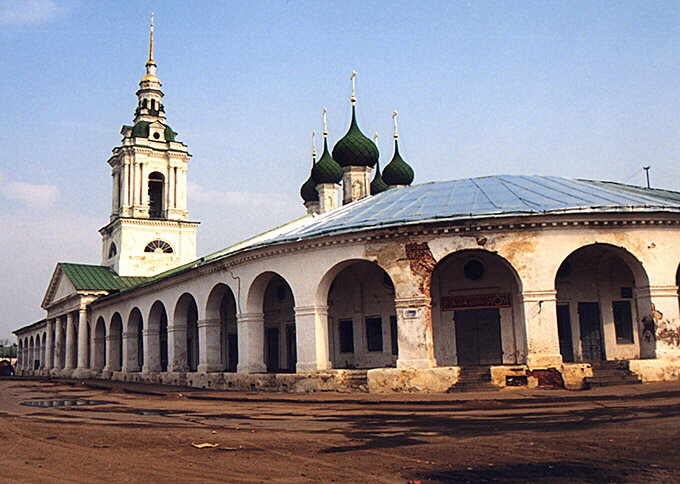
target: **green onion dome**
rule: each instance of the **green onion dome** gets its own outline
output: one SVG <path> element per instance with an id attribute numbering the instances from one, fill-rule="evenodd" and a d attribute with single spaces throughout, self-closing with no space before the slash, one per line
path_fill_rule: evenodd
<path id="1" fill-rule="evenodd" d="M 300 194 L 304 202 L 314 202 L 319 201 L 319 197 L 318 193 L 316 189 L 316 182 L 315 182 L 312 174 L 310 172 L 310 175 L 306 182 L 303 184 L 300 190 Z"/>
<path id="2" fill-rule="evenodd" d="M 357 124 L 356 118 L 355 107 L 352 105 L 352 118 L 350 128 L 344 137 L 337 142 L 333 149 L 333 157 L 341 167 L 354 166 L 367 166 L 371 167 L 375 166 L 379 156 L 378 148 L 374 143 L 361 132 Z"/>
<path id="3" fill-rule="evenodd" d="M 414 172 L 410 165 L 403 160 L 399 153 L 398 142 L 395 138 L 395 149 L 393 157 L 389 164 L 384 168 L 382 176 L 383 181 L 388 185 L 392 186 L 395 185 L 409 185 L 413 182 L 414 176 Z"/>
<path id="4" fill-rule="evenodd" d="M 334 184 L 340 183 L 343 176 L 343 171 L 341 167 L 328 152 L 327 139 L 324 135 L 324 147 L 322 156 L 313 167 L 311 176 L 317 184 L 323 184 L 327 183 Z"/>
<path id="5" fill-rule="evenodd" d="M 138 121 L 132 128 L 132 137 L 139 137 L 148 138 L 150 130 L 149 127 L 152 122 L 146 121 Z M 175 141 L 177 133 L 168 125 L 161 123 L 164 127 L 164 135 L 166 141 Z"/>
<path id="6" fill-rule="evenodd" d="M 374 177 L 370 184 L 370 191 L 371 195 L 376 195 L 388 189 L 389 187 L 384 181 L 381 175 L 380 170 L 379 161 L 376 165 L 376 172 Z"/>

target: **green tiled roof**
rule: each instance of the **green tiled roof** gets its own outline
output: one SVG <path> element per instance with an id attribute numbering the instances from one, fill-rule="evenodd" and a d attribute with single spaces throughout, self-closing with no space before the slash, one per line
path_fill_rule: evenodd
<path id="1" fill-rule="evenodd" d="M 103 266 L 67 263 L 59 263 L 58 265 L 73 284 L 76 290 L 106 290 L 108 291 L 125 289 L 133 287 L 151 279 L 147 277 L 121 277 L 108 267 Z"/>

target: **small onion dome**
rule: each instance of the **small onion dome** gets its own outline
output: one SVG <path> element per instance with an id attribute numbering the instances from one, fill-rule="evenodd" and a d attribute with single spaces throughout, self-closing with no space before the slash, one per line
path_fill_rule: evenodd
<path id="1" fill-rule="evenodd" d="M 341 167 L 328 152 L 327 139 L 324 135 L 324 147 L 322 156 L 312 168 L 312 177 L 316 184 L 338 184 L 342 179 L 343 175 L 343 171 Z"/>
<path id="2" fill-rule="evenodd" d="M 389 187 L 384 181 L 380 172 L 379 161 L 376 165 L 376 172 L 374 177 L 370 185 L 370 191 L 371 195 L 376 195 L 388 189 Z"/>
<path id="3" fill-rule="evenodd" d="M 300 194 L 304 202 L 314 202 L 319 201 L 319 195 L 316 189 L 316 183 L 311 173 L 308 179 L 302 186 L 300 190 Z"/>
<path id="4" fill-rule="evenodd" d="M 356 119 L 355 107 L 352 105 L 352 118 L 350 128 L 344 137 L 337 142 L 333 149 L 333 157 L 341 167 L 354 166 L 367 166 L 371 167 L 375 166 L 379 156 L 378 148 L 374 143 L 361 132 L 357 124 Z"/>
<path id="5" fill-rule="evenodd" d="M 414 172 L 410 165 L 403 160 L 399 153 L 398 146 L 398 142 L 395 138 L 395 149 L 393 157 L 389 164 L 384 168 L 382 176 L 383 180 L 386 184 L 391 186 L 396 185 L 409 185 L 413 182 L 414 176 Z"/>

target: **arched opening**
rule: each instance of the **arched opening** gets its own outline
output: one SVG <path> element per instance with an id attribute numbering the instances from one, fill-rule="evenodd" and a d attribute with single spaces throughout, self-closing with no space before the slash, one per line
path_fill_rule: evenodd
<path id="1" fill-rule="evenodd" d="M 50 329 L 48 325 L 48 331 L 51 331 L 51 339 L 51 344 L 47 349 L 48 353 L 49 351 L 50 358 L 49 358 L 53 367 L 57 367 L 57 363 L 55 359 L 55 327 L 57 323 L 58 325 L 58 321 L 57 319 L 56 324 L 51 325 L 51 330 Z"/>
<path id="2" fill-rule="evenodd" d="M 67 333 L 67 320 L 66 316 L 63 316 L 56 321 L 60 325 L 61 333 L 61 339 L 58 346 L 57 357 L 58 365 L 57 363 L 57 368 L 62 369 L 65 367 L 66 355 Z"/>
<path id="3" fill-rule="evenodd" d="M 198 323 L 198 310 L 196 302 L 193 296 L 188 293 L 184 293 L 180 298 L 177 303 L 174 315 L 174 324 L 180 326 L 185 323 L 186 333 L 184 341 L 174 341 L 174 348 L 178 349 L 184 347 L 184 352 L 180 351 L 175 354 L 173 363 L 185 368 L 188 371 L 193 372 L 197 371 L 199 360 L 199 339 L 197 321 Z M 182 332 L 175 331 L 174 334 L 178 336 Z"/>
<path id="4" fill-rule="evenodd" d="M 41 358 L 40 356 L 41 363 L 41 367 L 45 367 L 46 355 L 46 347 L 47 337 L 46 333 L 43 333 L 42 337 L 41 348 Z"/>
<path id="5" fill-rule="evenodd" d="M 398 354 L 397 322 L 394 299 L 395 295 L 393 282 L 387 273 L 374 262 L 362 260 L 344 261 L 330 270 L 322 282 L 322 292 L 328 286 L 326 298 L 328 309 L 329 351 L 330 362 L 334 368 L 370 368 L 396 366 Z"/>
<path id="6" fill-rule="evenodd" d="M 32 370 L 36 368 L 36 362 L 34 340 L 33 336 L 31 336 L 29 340 L 29 345 L 30 363 L 30 367 Z"/>
<path id="7" fill-rule="evenodd" d="M 19 338 L 17 349 L 17 367 L 23 369 L 24 358 L 23 349 L 23 340 Z"/>
<path id="8" fill-rule="evenodd" d="M 108 336 L 110 346 L 108 364 L 109 370 L 114 371 L 121 371 L 123 359 L 123 343 L 122 334 L 123 328 L 121 315 L 116 312 L 113 316 L 110 325 L 109 338 Z"/>
<path id="9" fill-rule="evenodd" d="M 103 317 L 99 317 L 95 325 L 94 340 L 94 358 L 93 365 L 94 369 L 100 370 L 105 367 L 106 359 L 106 326 Z"/>
<path id="10" fill-rule="evenodd" d="M 288 283 L 278 274 L 270 273 L 264 276 L 269 278 L 264 293 L 262 306 L 264 330 L 264 361 L 268 373 L 295 372 L 297 361 L 297 344 L 294 307 L 295 305 L 292 291 Z"/>
<path id="11" fill-rule="evenodd" d="M 482 250 L 464 250 L 449 255 L 438 262 L 433 271 L 431 288 L 433 336 L 437 365 L 479 366 L 522 363 L 526 350 L 521 299 L 521 284 L 517 273 L 508 261 L 496 254 Z"/>
<path id="12" fill-rule="evenodd" d="M 639 322 L 639 297 L 648 292 L 648 278 L 641 263 L 624 249 L 606 244 L 593 244 L 578 249 L 570 254 L 558 268 L 555 278 L 555 285 L 557 292 L 557 320 L 560 348 L 564 361 L 571 362 L 612 360 L 640 358 Z"/>
<path id="13" fill-rule="evenodd" d="M 143 320 L 141 312 L 138 308 L 133 308 L 128 319 L 127 332 L 125 340 L 126 352 L 126 363 L 125 367 L 128 372 L 140 372 L 144 362 L 143 339 Z"/>
<path id="14" fill-rule="evenodd" d="M 155 301 L 151 308 L 148 320 L 148 326 L 150 333 L 147 343 L 148 345 L 147 352 L 149 360 L 147 364 L 149 371 L 161 371 L 166 372 L 168 369 L 168 323 L 167 314 L 164 306 L 161 301 Z"/>
<path id="15" fill-rule="evenodd" d="M 164 175 L 158 172 L 153 172 L 149 175 L 148 184 L 149 216 L 151 218 L 162 218 L 163 207 Z"/>
<path id="16" fill-rule="evenodd" d="M 232 291 L 226 284 L 219 284 L 214 287 L 209 296 L 206 308 L 206 317 L 210 320 L 214 320 L 218 319 L 220 322 L 220 330 L 219 334 L 220 342 L 220 365 L 223 370 L 229 372 L 236 372 L 238 363 L 238 344 L 236 314 L 236 301 Z"/>
<path id="17" fill-rule="evenodd" d="M 109 248 L 108 259 L 115 257 L 117 255 L 117 251 L 116 244 L 112 242 Z"/>

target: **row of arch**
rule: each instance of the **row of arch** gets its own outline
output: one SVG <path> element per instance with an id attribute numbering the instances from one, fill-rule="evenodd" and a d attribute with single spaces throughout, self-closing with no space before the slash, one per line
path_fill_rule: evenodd
<path id="1" fill-rule="evenodd" d="M 294 372 L 301 347 L 294 294 L 288 282 L 279 274 L 267 271 L 256 278 L 248 290 L 245 311 L 238 307 L 237 298 L 229 284 L 219 283 L 212 287 L 201 310 L 194 294 L 185 291 L 172 305 L 157 299 L 145 314 L 138 306 L 126 313 L 114 312 L 107 321 L 100 315 L 88 328 L 88 365 L 92 369 L 116 371 L 249 371 Z M 430 288 L 434 358 L 439 366 L 525 363 L 529 352 L 522 295 L 522 282 L 517 272 L 508 261 L 496 253 L 477 249 L 455 252 L 439 261 L 432 272 Z M 563 360 L 575 361 L 653 356 L 653 348 L 642 349 L 643 344 L 654 346 L 653 338 L 647 340 L 640 322 L 644 309 L 640 305 L 650 284 L 641 262 L 623 248 L 602 244 L 592 244 L 576 250 L 563 261 L 555 277 L 557 319 L 554 323 Z M 400 321 L 397 316 L 394 284 L 387 272 L 375 262 L 353 259 L 335 265 L 324 277 L 316 290 L 323 294 L 328 307 L 326 324 L 329 366 L 335 368 L 364 368 L 394 366 L 400 356 Z M 22 339 L 19 347 L 35 354 L 36 341 Z"/>

